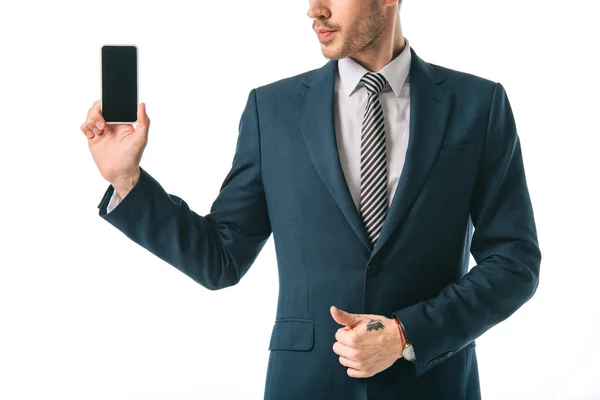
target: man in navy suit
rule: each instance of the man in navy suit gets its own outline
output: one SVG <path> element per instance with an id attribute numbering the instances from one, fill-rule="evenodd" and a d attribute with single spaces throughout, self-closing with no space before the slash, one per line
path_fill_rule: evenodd
<path id="1" fill-rule="evenodd" d="M 271 338 L 265 399 L 472 399 L 481 398 L 474 340 L 488 329 L 513 314 L 537 289 L 541 255 L 525 176 L 520 143 L 508 97 L 502 84 L 422 61 L 401 33 L 398 0 L 310 0 L 309 14 L 328 62 L 323 67 L 251 90 L 239 124 L 239 136 L 231 168 L 210 211 L 204 216 L 192 212 L 184 200 L 168 192 L 139 165 L 151 125 L 143 103 L 139 104 L 137 125 L 106 125 L 96 101 L 80 129 L 87 135 L 90 150 L 103 177 L 110 183 L 99 206 L 102 217 L 140 245 L 212 291 L 238 284 L 273 232 L 279 272 L 279 300 Z M 478 264 L 468 271 L 469 251 Z"/>

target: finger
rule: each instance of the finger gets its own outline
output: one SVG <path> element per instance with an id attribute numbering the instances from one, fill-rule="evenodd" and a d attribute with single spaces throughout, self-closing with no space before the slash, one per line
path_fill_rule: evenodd
<path id="1" fill-rule="evenodd" d="M 102 131 L 98 129 L 94 122 L 87 122 L 87 126 L 89 131 L 91 131 L 95 134 L 100 134 L 101 132 Z"/>
<path id="2" fill-rule="evenodd" d="M 99 108 L 98 110 L 97 103 L 99 107 L 99 100 L 95 101 L 89 109 L 88 109 L 86 121 L 92 119 L 90 118 L 91 116 L 99 113 Z"/>
<path id="3" fill-rule="evenodd" d="M 333 346 L 333 351 L 340 356 L 341 356 L 353 361 L 358 361 L 358 349 L 355 349 L 347 346 L 339 342 L 335 342 Z"/>
<path id="4" fill-rule="evenodd" d="M 80 129 L 87 138 L 90 139 L 94 138 L 95 134 L 89 129 L 88 124 L 89 123 L 85 122 L 81 125 Z"/>
<path id="5" fill-rule="evenodd" d="M 105 126 L 105 122 L 102 116 L 99 116 L 98 118 L 91 122 L 94 122 L 95 126 L 99 131 L 101 134 Z"/>
<path id="6" fill-rule="evenodd" d="M 96 100 L 93 104 L 88 113 L 87 123 L 88 122 L 92 124 L 90 127 L 92 131 L 97 134 L 102 134 L 103 129 L 107 125 L 102 115 L 100 107 L 100 100 Z M 97 129 L 97 131 L 94 131 L 93 128 Z"/>
<path id="7" fill-rule="evenodd" d="M 92 105 L 89 110 L 88 112 L 88 116 L 97 115 L 101 115 L 101 105 L 100 100 L 96 100 Z"/>
<path id="8" fill-rule="evenodd" d="M 357 378 L 365 378 L 371 376 L 363 371 L 352 368 L 347 368 L 347 373 L 350 377 Z"/>
<path id="9" fill-rule="evenodd" d="M 354 369 L 359 370 L 361 370 L 361 366 L 359 362 L 352 360 L 342 356 L 340 356 L 339 359 L 339 363 L 344 366 Z"/>
<path id="10" fill-rule="evenodd" d="M 356 335 L 354 331 L 346 327 L 337 330 L 335 335 L 335 339 L 342 344 L 353 348 L 357 346 L 357 340 Z"/>

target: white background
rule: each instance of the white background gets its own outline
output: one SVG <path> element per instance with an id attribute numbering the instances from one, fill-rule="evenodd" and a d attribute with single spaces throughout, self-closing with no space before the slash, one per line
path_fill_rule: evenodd
<path id="1" fill-rule="evenodd" d="M 100 47 L 104 44 L 136 44 L 139 48 L 139 92 L 152 122 L 142 165 L 168 192 L 180 196 L 199 214 L 206 215 L 231 165 L 241 114 L 250 89 L 319 67 L 326 63 L 307 14 L 309 2 L 280 0 L 192 2 L 70 1 L 3 2 L 0 11 L 0 170 L 2 186 L 0 201 L 0 399 L 262 399 L 268 356 L 268 344 L 275 316 L 278 288 L 277 268 L 272 236 L 246 276 L 236 287 L 211 292 L 136 244 L 98 216 L 97 206 L 108 185 L 97 171 L 80 128 L 92 103 L 100 97 Z M 403 31 L 418 55 L 427 61 L 501 82 L 507 91 L 517 123 L 543 257 L 539 288 L 531 301 L 476 341 L 483 398 L 487 399 L 600 399 L 598 280 L 600 276 L 598 117 L 600 110 L 597 52 L 600 35 L 590 0 L 553 1 L 405 0 L 401 12 Z"/>

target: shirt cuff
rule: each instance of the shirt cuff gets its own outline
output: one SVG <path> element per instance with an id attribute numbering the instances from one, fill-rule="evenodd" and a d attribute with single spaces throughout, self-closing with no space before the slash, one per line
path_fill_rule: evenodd
<path id="1" fill-rule="evenodd" d="M 121 198 L 116 190 L 114 190 L 111 198 L 108 205 L 107 206 L 107 213 L 109 213 L 121 202 L 122 198 Z"/>

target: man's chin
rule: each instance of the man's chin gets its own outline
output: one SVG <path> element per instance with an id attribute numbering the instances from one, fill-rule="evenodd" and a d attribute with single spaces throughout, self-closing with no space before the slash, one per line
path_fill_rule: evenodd
<path id="1" fill-rule="evenodd" d="M 333 51 L 330 49 L 322 48 L 322 53 L 324 56 L 326 58 L 330 60 L 338 60 L 344 57 L 343 56 L 339 51 Z"/>

